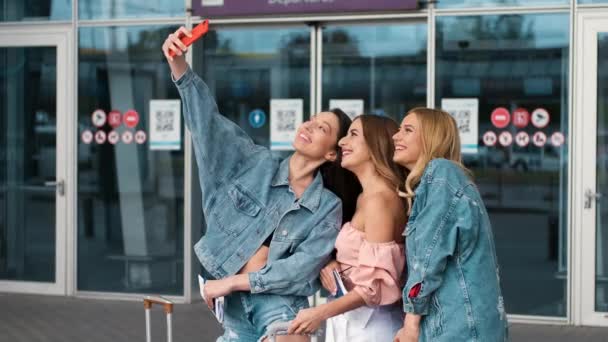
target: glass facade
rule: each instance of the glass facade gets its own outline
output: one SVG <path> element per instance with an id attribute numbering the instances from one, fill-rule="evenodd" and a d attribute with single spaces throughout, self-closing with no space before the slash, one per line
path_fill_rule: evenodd
<path id="1" fill-rule="evenodd" d="M 399 121 L 409 109 L 426 105 L 427 79 L 427 26 L 425 22 L 418 23 L 414 22 L 407 24 L 394 24 L 388 23 L 361 25 L 330 25 L 323 29 L 322 67 L 323 83 L 322 108 L 328 108 L 340 105 L 340 100 L 360 101 L 360 113 L 369 113 L 390 116 Z"/>
<path id="2" fill-rule="evenodd" d="M 0 48 L 0 133 L 0 280 L 9 280 L 43 282 L 55 282 L 55 262 L 56 206 L 55 187 L 44 184 L 56 180 L 56 79 L 56 49 L 52 47 L 32 47 L 30 48 Z"/>
<path id="3" fill-rule="evenodd" d="M 437 8 L 441 9 L 446 8 L 463 8 L 486 7 L 519 7 L 542 6 L 555 6 L 562 5 L 567 6 L 571 2 L 568 0 L 437 0 Z"/>
<path id="4" fill-rule="evenodd" d="M 206 82 L 214 94 L 221 113 L 240 125 L 256 144 L 270 147 L 270 99 L 301 99 L 305 121 L 310 114 L 310 52 L 311 48 L 310 30 L 307 26 L 277 28 L 270 27 L 223 28 L 210 31 L 203 43 L 194 47 L 193 52 L 195 58 L 193 64 L 194 69 Z"/>
<path id="5" fill-rule="evenodd" d="M 71 20 L 72 6 L 72 0 L 0 0 L 0 21 L 56 21 L 60 20 L 62 21 Z"/>
<path id="6" fill-rule="evenodd" d="M 497 251 L 507 312 L 511 313 L 550 316 L 565 316 L 567 297 L 567 148 L 552 146 L 546 138 L 557 132 L 567 135 L 568 121 L 568 81 L 569 19 L 567 14 L 439 17 L 437 21 L 436 106 L 450 106 L 449 101 L 473 99 L 478 101 L 478 117 L 469 118 L 478 133 L 463 156 L 464 164 L 472 170 L 490 215 L 495 233 Z M 511 122 L 505 124 L 493 121 L 500 107 L 511 113 Z M 543 127 L 535 123 L 535 117 L 543 108 L 550 117 L 549 123 Z M 484 139 L 487 133 L 499 137 L 499 143 L 487 143 Z M 534 143 L 544 135 L 547 141 L 539 147 Z"/>
<path id="7" fill-rule="evenodd" d="M 86 0 L 79 0 L 78 12 L 80 20 L 85 20 L 94 19 L 98 20 L 103 19 L 116 19 L 133 18 L 131 19 L 158 17 L 177 17 L 184 16 L 185 12 L 185 1 L 143 0 L 116 0 L 108 1 Z"/>
<path id="8" fill-rule="evenodd" d="M 168 67 L 160 51 L 160 43 L 177 27 L 156 25 L 149 27 L 103 27 L 81 28 L 79 33 L 78 170 L 78 289 L 88 291 L 133 292 L 154 292 L 183 295 L 183 239 L 184 157 L 183 140 L 170 150 L 155 148 L 147 138 L 162 125 L 168 130 L 180 113 L 155 110 L 159 106 L 153 100 L 180 99 L 177 90 L 171 81 Z M 106 120 L 96 119 L 96 110 L 106 111 Z M 139 119 L 133 122 L 126 118 L 135 111 Z M 170 128 L 183 132 L 182 123 Z M 111 115 L 119 118 L 114 124 Z M 138 141 L 138 134 L 145 138 Z"/>
<path id="9" fill-rule="evenodd" d="M 598 103 L 597 112 L 597 151 L 596 162 L 597 192 L 606 196 L 608 195 L 608 33 L 600 33 L 598 36 L 598 54 L 597 58 L 598 66 L 598 88 L 597 99 Z M 608 205 L 606 205 L 606 201 L 601 198 L 596 203 L 596 280 L 595 307 L 598 312 L 608 312 Z"/>
<path id="10" fill-rule="evenodd" d="M 315 111 L 342 106 L 347 112 L 385 115 L 400 120 L 409 109 L 431 103 L 455 114 L 463 135 L 463 163 L 472 170 L 492 220 L 507 312 L 511 314 L 565 318 L 569 315 L 567 303 L 572 296 L 572 275 L 567 266 L 575 241 L 568 240 L 575 230 L 570 221 L 573 208 L 569 156 L 571 72 L 570 40 L 571 0 L 438 0 L 431 22 L 425 10 L 410 18 L 372 18 L 305 22 L 295 17 L 289 23 L 238 20 L 212 25 L 208 34 L 191 48 L 193 70 L 204 78 L 216 98 L 221 113 L 239 125 L 258 144 L 271 147 L 271 100 L 294 99 L 301 101 L 304 121 Z M 205 231 L 196 169 L 187 184 L 184 176 L 196 160 L 186 158 L 184 126 L 180 116 L 180 98 L 160 48 L 165 38 L 186 22 L 185 1 L 0 0 L 0 25 L 29 27 L 33 21 L 43 29 L 66 27 L 79 59 L 67 67 L 79 83 L 69 94 L 76 97 L 74 113 L 66 114 L 66 121 L 77 122 L 72 138 L 76 151 L 77 188 L 72 210 L 76 217 L 68 244 L 73 244 L 75 291 L 128 294 L 155 293 L 187 297 L 186 285 L 197 299 L 199 263 L 191 248 Z M 57 134 L 61 119 L 56 112 L 58 56 L 55 47 L 13 47 L 5 42 L 0 48 L 0 281 L 55 282 L 56 235 L 71 230 L 57 226 L 55 188 L 49 185 L 55 178 Z M 608 35 L 598 35 L 597 193 L 608 194 L 608 144 L 607 79 Z M 608 209 L 598 200 L 595 234 L 595 311 L 608 312 Z M 75 26 L 61 22 L 72 20 L 73 1 L 77 1 L 78 15 Z M 578 0 L 577 5 L 608 4 L 608 0 Z M 159 132 L 174 132 L 173 141 L 158 138 Z M 275 151 L 278 157 L 286 157 L 291 151 Z M 184 272 L 191 277 L 191 284 L 184 284 Z M 184 245 L 185 234 L 193 243 Z"/>

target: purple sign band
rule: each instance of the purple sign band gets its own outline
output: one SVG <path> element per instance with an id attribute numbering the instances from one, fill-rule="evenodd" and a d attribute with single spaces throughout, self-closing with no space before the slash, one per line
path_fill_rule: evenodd
<path id="1" fill-rule="evenodd" d="M 318 14 L 348 12 L 368 12 L 408 10 L 412 10 L 417 9 L 418 4 L 418 0 L 193 0 L 193 14 L 199 16 L 206 18 L 231 17 L 282 14 Z"/>

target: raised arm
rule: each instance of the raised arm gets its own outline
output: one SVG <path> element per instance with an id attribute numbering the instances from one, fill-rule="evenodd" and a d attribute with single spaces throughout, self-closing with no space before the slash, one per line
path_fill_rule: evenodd
<path id="1" fill-rule="evenodd" d="M 185 60 L 186 47 L 178 38 L 191 33 L 181 26 L 175 33 L 170 34 L 163 45 L 162 49 L 171 70 L 172 76 L 182 99 L 185 124 L 191 133 L 200 174 L 201 185 L 203 192 L 214 190 L 214 186 L 221 183 L 224 179 L 229 179 L 241 168 L 243 161 L 254 159 L 254 154 L 265 149 L 255 145 L 249 136 L 237 125 L 219 113 L 216 103 L 207 86 L 199 76 L 194 73 Z M 176 52 L 175 57 L 169 57 L 169 49 Z"/>

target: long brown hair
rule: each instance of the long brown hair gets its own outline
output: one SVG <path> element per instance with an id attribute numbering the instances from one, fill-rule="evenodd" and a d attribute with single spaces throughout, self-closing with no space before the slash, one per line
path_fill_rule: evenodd
<path id="1" fill-rule="evenodd" d="M 354 174 L 340 166 L 342 156 L 341 149 L 337 143 L 340 139 L 347 135 L 349 127 L 352 122 L 348 115 L 339 108 L 335 108 L 327 111 L 332 113 L 337 117 L 339 124 L 339 129 L 336 144 L 337 157 L 335 161 L 324 163 L 319 169 L 323 179 L 324 187 L 331 191 L 341 199 L 342 203 L 342 218 L 343 222 L 351 221 L 356 209 L 356 203 L 358 196 L 362 190 L 360 183 Z"/>
<path id="2" fill-rule="evenodd" d="M 399 129 L 398 123 L 392 119 L 387 117 L 375 115 L 360 115 L 355 120 L 360 120 L 363 128 L 363 135 L 371 156 L 376 172 L 386 180 L 387 180 L 394 189 L 398 189 L 404 182 L 406 178 L 406 169 L 393 162 L 393 156 L 395 152 L 395 146 L 392 137 Z"/>
<path id="3" fill-rule="evenodd" d="M 456 121 L 450 114 L 441 110 L 421 107 L 417 107 L 409 111 L 406 115 L 415 115 L 420 125 L 419 131 L 422 145 L 420 157 L 410 172 L 405 181 L 405 192 L 400 194 L 406 198 L 410 209 L 415 195 L 414 190 L 419 183 L 426 167 L 431 160 L 438 158 L 442 158 L 450 160 L 460 166 L 467 175 L 471 176 L 471 172 L 466 169 L 462 163 L 461 154 L 461 146 L 459 132 Z"/>

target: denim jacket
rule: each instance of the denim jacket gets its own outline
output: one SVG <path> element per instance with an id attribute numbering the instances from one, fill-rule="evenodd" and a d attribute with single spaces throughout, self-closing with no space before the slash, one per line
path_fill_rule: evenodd
<path id="1" fill-rule="evenodd" d="M 206 233 L 194 246 L 195 253 L 207 273 L 217 279 L 236 274 L 251 258 L 267 238 L 274 232 L 267 263 L 262 270 L 248 274 L 252 293 L 267 292 L 282 295 L 310 296 L 320 287 L 318 279 L 320 270 L 325 264 L 334 248 L 334 244 L 341 225 L 342 204 L 338 197 L 324 187 L 320 172 L 298 200 L 288 184 L 289 159 L 280 162 L 274 158 L 269 150 L 255 144 L 243 130 L 218 112 L 217 106 L 208 88 L 201 78 L 188 68 L 184 75 L 175 82 L 183 102 L 185 122 L 192 135 L 195 155 L 199 168 L 203 208 L 207 225 Z"/>
<path id="2" fill-rule="evenodd" d="M 414 202 L 405 232 L 408 269 L 408 280 L 403 292 L 404 312 L 423 315 L 421 322 L 420 341 L 477 341 L 484 342 L 505 341 L 507 337 L 507 323 L 501 289 L 493 235 L 489 218 L 477 188 L 459 166 L 445 159 L 434 159 L 428 165 L 415 192 Z"/>

